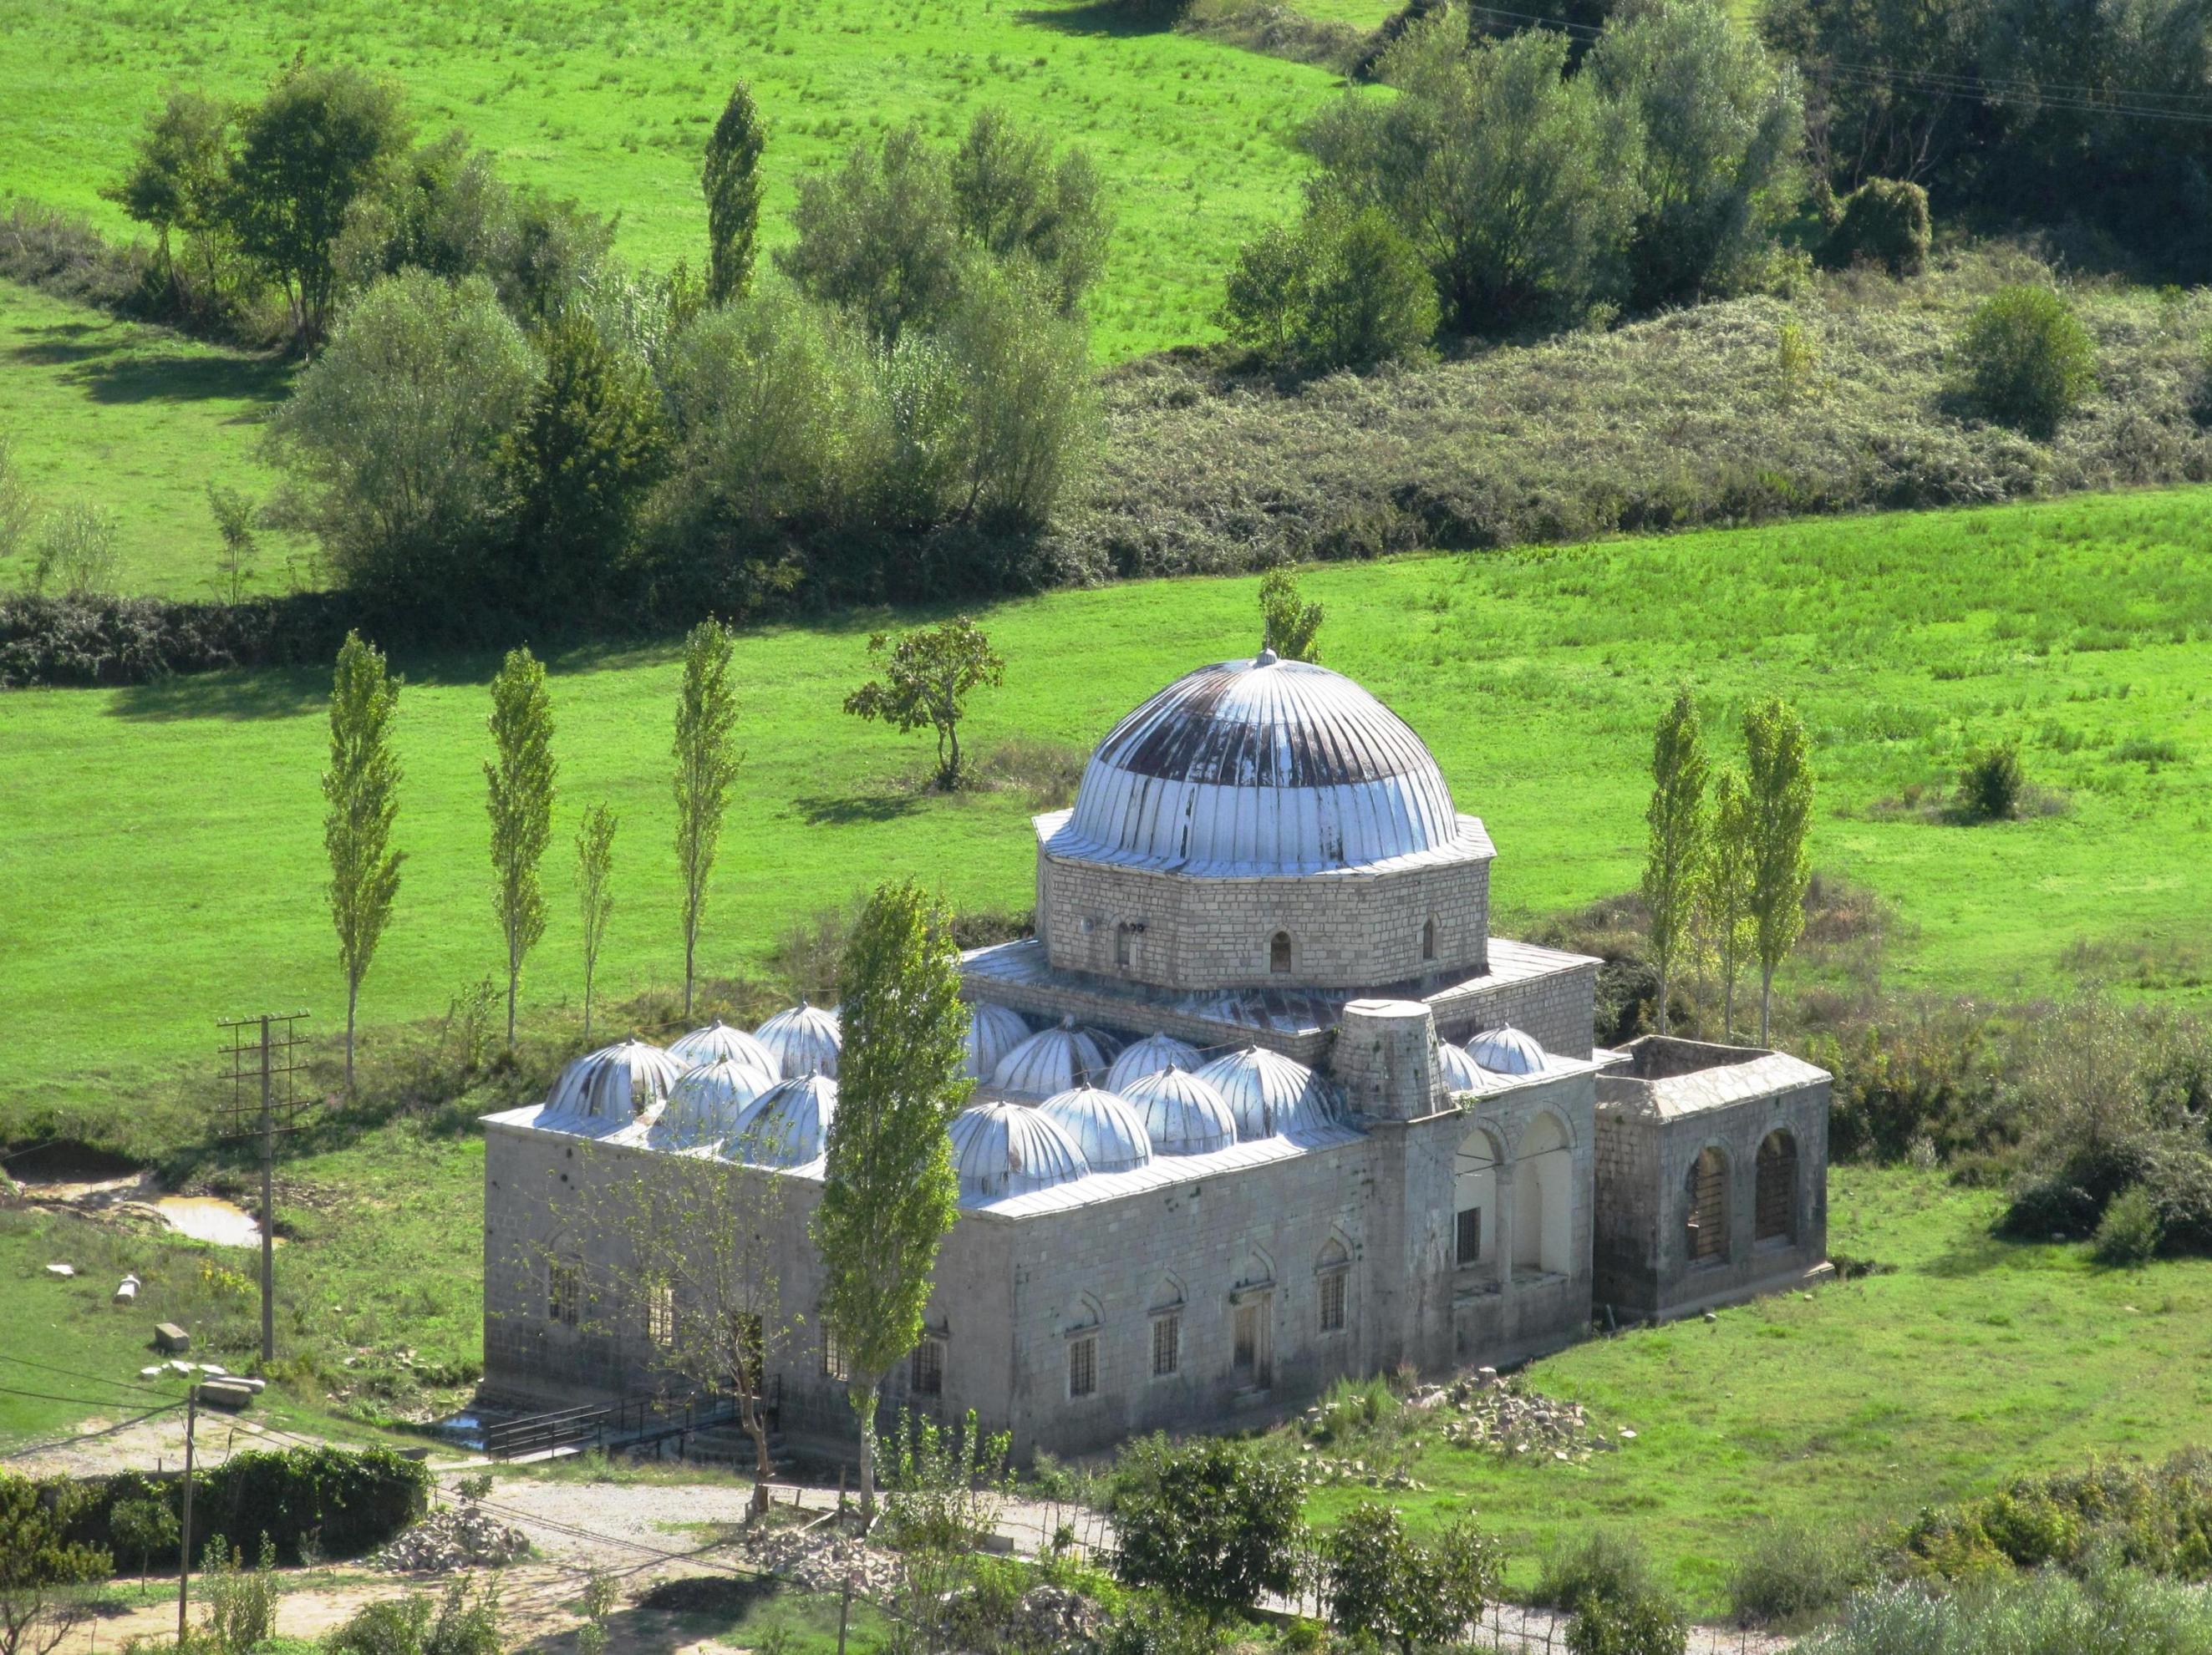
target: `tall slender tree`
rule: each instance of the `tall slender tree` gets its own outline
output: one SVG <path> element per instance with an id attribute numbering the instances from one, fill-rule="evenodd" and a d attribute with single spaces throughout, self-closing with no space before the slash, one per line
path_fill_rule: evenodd
<path id="1" fill-rule="evenodd" d="M 584 1036 L 588 1046 L 591 1033 L 595 971 L 613 905 L 611 885 L 613 843 L 619 820 L 604 802 L 589 809 L 578 828 L 575 842 L 578 861 L 578 894 L 582 927 L 584 974 Z"/>
<path id="2" fill-rule="evenodd" d="M 327 894 L 347 985 L 345 1067 L 347 1088 L 352 1091 L 358 995 L 393 906 L 403 856 L 389 848 L 401 773 L 392 744 L 392 724 L 401 687 L 380 651 L 351 631 L 337 657 L 330 706 L 331 760 L 321 783 L 326 802 L 325 839 L 331 874 Z"/>
<path id="3" fill-rule="evenodd" d="M 492 684 L 493 707 L 488 724 L 495 743 L 495 757 L 485 763 L 495 902 L 506 945 L 507 1045 L 514 1046 L 519 982 L 525 958 L 544 933 L 544 907 L 538 865 L 550 841 L 557 765 L 551 750 L 553 717 L 544 665 L 525 647 L 510 651 Z"/>
<path id="4" fill-rule="evenodd" d="M 1753 706 L 1746 715 L 1747 780 L 1753 841 L 1750 907 L 1755 951 L 1761 971 L 1759 1041 L 1764 1046 L 1769 1039 L 1771 984 L 1776 972 L 1802 932 L 1802 903 L 1809 881 L 1808 841 L 1814 790 L 1809 739 L 1801 718 L 1789 703 L 1775 696 Z"/>
<path id="5" fill-rule="evenodd" d="M 963 1068 L 969 1012 L 959 997 L 959 971 L 949 915 L 911 881 L 879 887 L 861 913 L 843 957 L 839 1103 L 829 1130 L 823 1195 L 811 1227 L 826 1276 L 819 1314 L 846 1363 L 860 1429 L 860 1495 L 863 1517 L 873 1514 L 874 1420 L 883 1378 L 919 1340 L 939 1243 L 957 1216 L 957 1183 L 950 1159 L 949 1125 L 973 1088 Z"/>
<path id="6" fill-rule="evenodd" d="M 1650 914 L 1650 946 L 1658 976 L 1657 1031 L 1663 1034 L 1668 1031 L 1668 1002 L 1673 971 L 1686 941 L 1702 869 L 1707 833 L 1705 790 L 1708 768 L 1694 696 L 1685 684 L 1660 720 L 1655 737 L 1652 770 L 1654 788 L 1647 812 L 1650 840 L 1641 888 Z"/>
<path id="7" fill-rule="evenodd" d="M 1754 836 L 1748 789 L 1741 772 L 1730 767 L 1719 774 L 1714 788 L 1713 826 L 1702 891 L 1702 909 L 1723 984 L 1723 1039 L 1734 1039 L 1734 997 L 1742 966 L 1754 940 L 1749 920 Z"/>
<path id="8" fill-rule="evenodd" d="M 705 906 L 708 880 L 716 856 L 729 791 L 741 761 L 732 743 L 738 714 L 732 676 L 735 644 L 729 628 L 712 619 L 696 625 L 687 636 L 673 748 L 675 761 L 674 786 L 678 812 L 677 847 L 683 884 L 683 927 L 684 947 L 684 1011 L 688 1017 L 693 1006 L 697 931 Z"/>
<path id="9" fill-rule="evenodd" d="M 706 146 L 702 180 L 708 207 L 709 241 L 708 301 L 720 306 L 745 296 L 756 262 L 760 191 L 757 167 L 764 146 L 764 129 L 746 82 L 737 82 Z"/>

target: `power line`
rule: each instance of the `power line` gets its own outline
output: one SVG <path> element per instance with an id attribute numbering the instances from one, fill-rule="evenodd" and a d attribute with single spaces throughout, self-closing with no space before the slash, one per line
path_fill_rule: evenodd
<path id="1" fill-rule="evenodd" d="M 14 1450 L 0 1455 L 0 1461 L 12 1461 L 56 1448 L 98 1440 L 128 1428 L 146 1420 L 183 1408 L 186 1404 L 180 1400 L 149 1410 L 94 1432 L 76 1434 Z"/>
<path id="2" fill-rule="evenodd" d="M 140 1391 L 150 1395 L 165 1396 L 168 1394 L 155 1387 L 127 1380 L 111 1379 L 1 1352 L 0 1361 L 5 1361 L 89 1383 Z"/>

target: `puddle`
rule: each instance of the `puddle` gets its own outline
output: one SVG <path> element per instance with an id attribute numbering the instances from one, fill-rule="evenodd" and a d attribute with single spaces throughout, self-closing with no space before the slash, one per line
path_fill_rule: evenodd
<path id="1" fill-rule="evenodd" d="M 150 1215 L 173 1233 L 221 1246 L 258 1247 L 261 1232 L 255 1215 L 234 1203 L 211 1197 L 161 1195 L 149 1173 L 104 1176 L 88 1169 L 74 1169 L 48 1179 L 25 1179 L 20 1186 L 26 1199 L 36 1204 L 68 1209 L 89 1216 Z"/>
<path id="2" fill-rule="evenodd" d="M 167 1196 L 152 1202 L 153 1208 L 172 1231 L 217 1246 L 258 1247 L 262 1235 L 256 1216 L 231 1203 L 215 1197 Z M 283 1245 L 281 1235 L 276 1244 Z"/>

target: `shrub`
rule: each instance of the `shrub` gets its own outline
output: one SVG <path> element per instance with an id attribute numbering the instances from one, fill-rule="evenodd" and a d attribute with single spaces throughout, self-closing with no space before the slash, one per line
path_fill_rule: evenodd
<path id="1" fill-rule="evenodd" d="M 29 583 L 33 596 L 52 588 L 67 598 L 81 600 L 112 592 L 118 563 L 115 543 L 118 526 L 115 513 L 100 506 L 78 501 L 59 506 L 39 525 L 29 543 L 33 565 Z"/>
<path id="2" fill-rule="evenodd" d="M 195 1472 L 194 1539 L 196 1556 L 220 1541 L 234 1556 L 258 1549 L 264 1537 L 273 1543 L 277 1561 L 297 1561 L 304 1543 L 330 1558 L 349 1558 L 374 1549 L 421 1518 L 428 1509 L 431 1478 L 424 1466 L 383 1449 L 353 1451 L 325 1448 L 240 1452 L 214 1468 Z M 120 1504 L 149 1497 L 161 1500 L 173 1513 L 181 1506 L 181 1479 L 173 1477 L 154 1482 L 133 1474 L 87 1482 L 84 1500 L 70 1525 L 71 1539 L 103 1546 L 110 1545 L 114 1510 Z"/>
<path id="3" fill-rule="evenodd" d="M 1907 181 L 1875 178 L 1853 192 L 1843 203 L 1840 215 L 1822 247 L 1823 261 L 1835 267 L 1846 267 L 1862 264 L 1878 266 L 1898 278 L 1918 275 L 1924 267 L 1931 237 L 1927 192 L 1921 185 Z"/>
<path id="4" fill-rule="evenodd" d="M 1654 1594 L 1657 1589 L 1647 1550 L 1636 1537 L 1598 1528 L 1552 1552 L 1544 1561 L 1538 1591 L 1539 1601 L 1559 1609 L 1571 1609 L 1586 1597 L 1594 1597 L 1611 1602 L 1624 1602 Z"/>
<path id="5" fill-rule="evenodd" d="M 328 1637 L 322 1646 L 325 1655 L 501 1655 L 504 1646 L 499 1626 L 500 1591 L 495 1577 L 475 1591 L 466 1579 L 452 1583 L 434 1607 L 429 1596 L 416 1593 L 366 1604 Z M 595 1622 L 585 1630 L 599 1629 Z"/>
<path id="6" fill-rule="evenodd" d="M 2001 290 L 1983 304 L 1971 317 L 1956 348 L 1969 397 L 1988 418 L 2044 439 L 2096 387 L 2095 352 L 2089 336 L 2058 294 L 2041 286 L 2015 286 Z"/>
<path id="7" fill-rule="evenodd" d="M 1566 1635 L 1566 1646 L 1572 1655 L 1685 1655 L 1688 1632 L 1680 1611 L 1662 1594 L 1646 1591 L 1625 1599 L 1611 1599 L 1591 1592 L 1577 1601 Z"/>
<path id="8" fill-rule="evenodd" d="M 1301 1531 L 1302 1486 L 1293 1470 L 1262 1458 L 1246 1445 L 1210 1437 L 1178 1446 L 1157 1435 L 1130 1446 L 1118 1463 L 1109 1506 L 1119 1534 L 1115 1572 L 1126 1584 L 1157 1588 L 1204 1612 L 1249 1608 L 1264 1592 L 1286 1594 L 1296 1583 L 1295 1546 Z"/>
<path id="9" fill-rule="evenodd" d="M 1319 373 L 1362 367 L 1416 354 L 1434 333 L 1437 318 L 1434 282 L 1410 239 L 1380 207 L 1322 203 L 1311 207 L 1296 229 L 1273 227 L 1243 249 L 1227 279 L 1219 320 L 1230 337 L 1273 366 Z"/>
<path id="10" fill-rule="evenodd" d="M 2164 1237 L 2159 1206 L 2149 1191 L 2139 1184 L 2122 1192 L 2107 1205 L 2094 1235 L 2094 1256 L 2099 1263 L 2113 1267 L 2136 1267 L 2147 1263 L 2157 1253 Z"/>
<path id="11" fill-rule="evenodd" d="M 1485 1603 L 1495 1591 L 1498 1576 L 1498 1549 L 1467 1521 L 1454 1525 L 1427 1543 L 1409 1537 L 1396 1509 L 1371 1501 L 1361 1501 L 1321 1542 L 1331 1616 L 1340 1629 L 1395 1642 L 1408 1655 L 1416 1648 L 1456 1643 L 1479 1621 Z"/>
<path id="12" fill-rule="evenodd" d="M 1150 1597 L 1138 1600 L 1107 1621 L 1098 1634 L 1098 1655 L 1217 1655 L 1226 1641 L 1224 1633 L 1206 1617 L 1183 1610 L 1170 1602 Z"/>
<path id="13" fill-rule="evenodd" d="M 276 1599 L 274 1543 L 265 1534 L 261 1540 L 258 1566 L 244 1567 L 242 1553 L 231 1551 L 220 1535 L 212 1539 L 207 1549 L 203 1590 L 209 1604 L 208 1628 L 222 1655 L 248 1655 L 273 1634 Z"/>
<path id="14" fill-rule="evenodd" d="M 1870 1578 L 1873 1570 L 1865 1549 L 1854 1536 L 1814 1527 L 1778 1524 L 1767 1526 L 1738 1560 L 1728 1583 L 1732 1610 L 1740 1621 L 1749 1622 L 1795 1622 L 1836 1606 Z"/>
<path id="15" fill-rule="evenodd" d="M 1947 1592 L 1920 1584 L 1892 1585 L 1854 1597 L 1840 1622 L 1798 1644 L 1799 1655 L 2199 1655 L 2212 1645 L 2212 1603 L 2203 1593 L 2126 1569 L 2112 1569 L 2081 1582 L 2057 1573 L 1993 1579 Z"/>
<path id="16" fill-rule="evenodd" d="M 1985 747 L 1971 754 L 1959 779 L 1959 799 L 1961 808 L 1972 819 L 1982 821 L 2008 820 L 2016 813 L 2025 785 L 2025 778 L 2016 744 L 2008 742 Z"/>

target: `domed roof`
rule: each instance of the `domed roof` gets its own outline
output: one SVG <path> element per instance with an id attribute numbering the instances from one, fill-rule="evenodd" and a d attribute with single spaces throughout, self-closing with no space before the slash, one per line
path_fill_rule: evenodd
<path id="1" fill-rule="evenodd" d="M 623 1125 L 662 1104 L 684 1070 L 682 1065 L 666 1052 L 634 1036 L 574 1059 L 562 1070 L 548 1096 L 543 1113 L 568 1121 Z"/>
<path id="2" fill-rule="evenodd" d="M 963 1200 L 981 1201 L 1027 1193 L 1080 1178 L 1089 1170 L 1079 1149 L 1060 1125 L 1031 1106 L 1000 1101 L 972 1106 L 955 1118 L 950 1128 L 951 1157 Z"/>
<path id="3" fill-rule="evenodd" d="M 1547 1064 L 1547 1054 L 1541 1046 L 1532 1037 L 1516 1028 L 1507 1027 L 1478 1034 L 1469 1044 L 1469 1053 L 1476 1064 L 1496 1075 L 1521 1076 L 1543 1073 Z"/>
<path id="4" fill-rule="evenodd" d="M 1237 1120 L 1215 1087 L 1189 1071 L 1173 1067 L 1138 1079 L 1121 1095 L 1138 1112 L 1156 1153 L 1166 1155 L 1204 1155 L 1231 1147 L 1237 1140 Z"/>
<path id="5" fill-rule="evenodd" d="M 803 997 L 797 1005 L 769 1018 L 755 1031 L 756 1038 L 775 1058 L 784 1078 L 796 1078 L 814 1071 L 835 1078 L 842 1045 L 842 1030 L 836 1010 L 818 1009 Z"/>
<path id="6" fill-rule="evenodd" d="M 836 1106 L 837 1082 L 823 1074 L 811 1073 L 783 1082 L 766 1091 L 744 1111 L 721 1152 L 726 1158 L 756 1165 L 787 1167 L 804 1165 L 824 1154 L 828 1130 Z"/>
<path id="7" fill-rule="evenodd" d="M 750 1033 L 726 1024 L 719 1016 L 710 1025 L 690 1032 L 669 1045 L 669 1054 L 686 1068 L 733 1060 L 752 1066 L 763 1076 L 762 1088 L 773 1084 L 781 1075 L 775 1056 Z"/>
<path id="8" fill-rule="evenodd" d="M 1313 664 L 1279 660 L 1264 650 L 1259 657 L 1202 667 L 1167 686 L 1120 722 L 1090 757 L 1069 821 L 1054 834 L 1054 848 L 1089 859 L 1224 874 L 1300 874 L 1370 864 L 1455 846 L 1461 832 L 1450 791 L 1427 747 L 1404 721 L 1351 679 Z"/>
<path id="9" fill-rule="evenodd" d="M 1446 1090 L 1455 1093 L 1486 1089 L 1501 1077 L 1483 1069 L 1466 1048 L 1451 1043 L 1439 1041 L 1439 1063 Z"/>
<path id="10" fill-rule="evenodd" d="M 1030 1036 L 1029 1023 L 1018 1013 L 1005 1006 L 984 1002 L 969 1004 L 970 1020 L 966 1037 L 965 1073 L 976 1081 L 988 1081 L 1006 1053 Z"/>
<path id="11" fill-rule="evenodd" d="M 1072 1018 L 1064 1018 L 1060 1025 L 1031 1035 L 1007 1052 L 993 1070 L 989 1083 L 996 1089 L 1041 1099 L 1091 1083 L 1103 1076 L 1110 1062 L 1103 1044 L 1093 1032 L 1076 1027 Z"/>
<path id="12" fill-rule="evenodd" d="M 1085 1087 L 1060 1093 L 1040 1106 L 1040 1112 L 1062 1128 L 1079 1148 L 1091 1172 L 1118 1173 L 1142 1167 L 1152 1159 L 1152 1148 L 1142 1119 L 1128 1102 L 1109 1090 Z"/>
<path id="13" fill-rule="evenodd" d="M 1116 1092 L 1146 1076 L 1175 1066 L 1194 1071 L 1203 1061 L 1199 1052 L 1190 1045 L 1164 1034 L 1155 1034 L 1132 1043 L 1115 1058 L 1103 1083 L 1108 1090 Z"/>
<path id="14" fill-rule="evenodd" d="M 1330 1116 L 1327 1086 L 1312 1070 L 1279 1052 L 1256 1046 L 1249 1046 L 1212 1061 L 1199 1070 L 1197 1078 L 1212 1087 L 1231 1110 L 1239 1140 L 1248 1141 L 1328 1125 Z"/>
<path id="15" fill-rule="evenodd" d="M 684 1070 L 669 1091 L 666 1105 L 648 1131 L 647 1141 L 653 1148 L 669 1150 L 717 1149 L 735 1133 L 740 1116 L 755 1100 L 776 1082 L 746 1058 L 735 1057 L 697 1064 Z"/>

